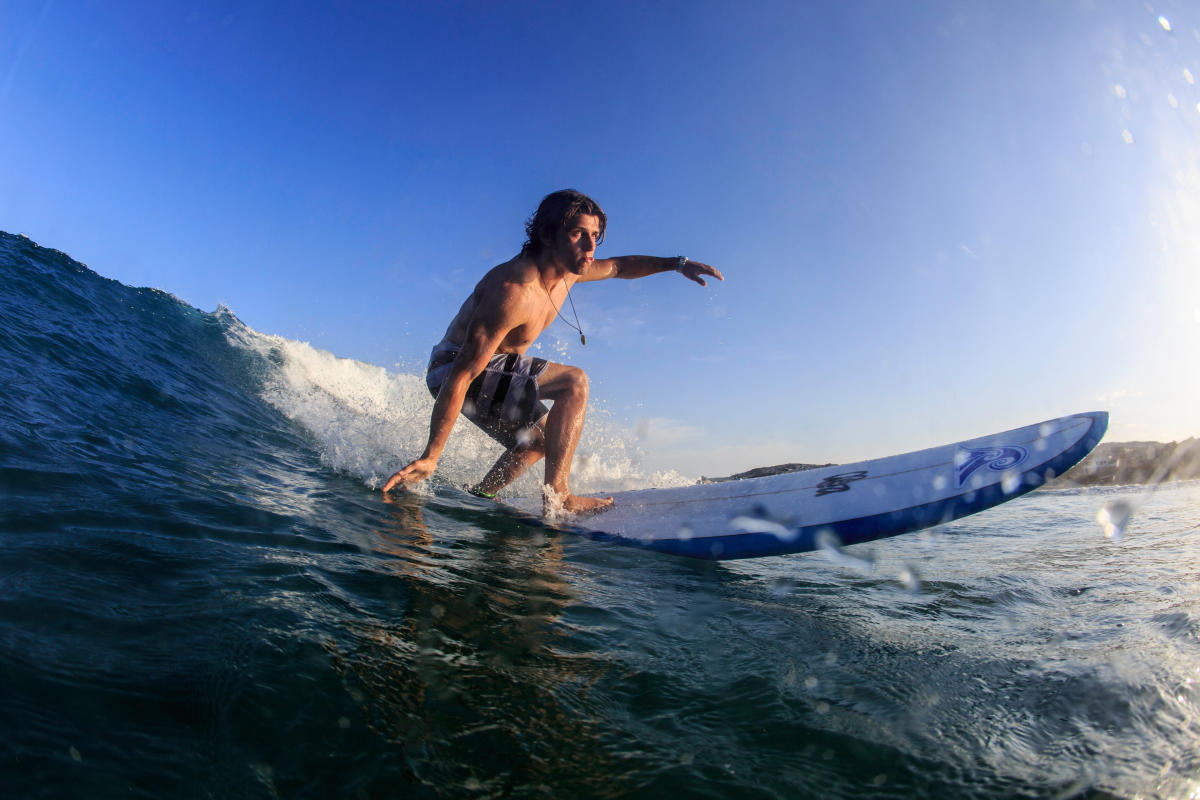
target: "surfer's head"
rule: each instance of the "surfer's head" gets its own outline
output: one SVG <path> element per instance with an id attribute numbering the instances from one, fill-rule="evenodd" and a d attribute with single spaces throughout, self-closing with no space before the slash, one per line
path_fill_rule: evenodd
<path id="1" fill-rule="evenodd" d="M 576 217 L 583 215 L 590 215 L 598 217 L 600 232 L 599 241 L 603 241 L 606 224 L 606 215 L 597 203 L 589 197 L 573 189 L 566 189 L 551 193 L 542 200 L 533 216 L 525 224 L 526 240 L 521 251 L 521 255 L 532 258 L 539 256 L 547 245 L 553 246 L 559 231 L 565 231 Z"/>

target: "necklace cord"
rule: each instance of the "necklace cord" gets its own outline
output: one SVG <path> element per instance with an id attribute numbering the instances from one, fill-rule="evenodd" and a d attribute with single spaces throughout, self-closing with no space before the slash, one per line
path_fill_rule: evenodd
<path id="1" fill-rule="evenodd" d="M 553 309 L 554 309 L 557 317 L 570 327 L 577 331 L 580 335 L 581 344 L 586 346 L 586 337 L 583 332 L 579 323 L 579 319 L 573 301 L 570 295 L 570 288 L 567 292 L 566 297 L 570 304 L 577 324 L 573 325 L 560 313 L 561 304 L 558 308 L 554 306 L 553 299 L 548 288 L 543 284 L 543 288 Z"/>

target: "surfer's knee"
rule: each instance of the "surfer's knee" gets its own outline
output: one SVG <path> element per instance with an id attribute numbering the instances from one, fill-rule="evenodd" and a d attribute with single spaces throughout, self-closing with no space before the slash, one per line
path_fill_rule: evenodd
<path id="1" fill-rule="evenodd" d="M 535 455 L 539 458 L 545 455 L 546 444 L 544 430 L 545 416 L 539 422 L 521 429 L 516 436 L 516 443 L 509 448 L 513 454 L 524 454 Z"/>
<path id="2" fill-rule="evenodd" d="M 587 375 L 581 368 L 571 366 L 566 368 L 565 375 L 567 386 L 567 390 L 572 394 L 586 399 L 589 392 L 589 380 Z"/>
<path id="3" fill-rule="evenodd" d="M 545 456 L 546 450 L 544 440 L 540 439 L 536 441 L 516 446 L 511 452 L 516 456 L 521 458 L 529 463 L 533 463 Z"/>
<path id="4" fill-rule="evenodd" d="M 542 397 L 552 400 L 556 402 L 567 399 L 581 399 L 586 401 L 589 390 L 589 382 L 587 374 L 579 367 L 567 365 L 555 364 L 552 369 L 547 369 L 543 379 L 539 383 Z"/>

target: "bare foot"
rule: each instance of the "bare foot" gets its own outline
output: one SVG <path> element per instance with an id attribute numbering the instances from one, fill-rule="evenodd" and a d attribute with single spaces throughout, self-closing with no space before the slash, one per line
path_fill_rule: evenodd
<path id="1" fill-rule="evenodd" d="M 607 498 L 595 498 L 572 495 L 568 495 L 563 501 L 562 508 L 564 512 L 579 516 L 590 516 L 605 512 L 614 506 L 614 500 L 611 496 Z"/>
<path id="2" fill-rule="evenodd" d="M 544 517 L 551 520 L 567 515 L 584 516 L 592 516 L 608 510 L 614 506 L 614 497 L 602 498 L 583 497 L 571 494 L 560 495 L 551 488 L 544 486 L 543 509 Z"/>

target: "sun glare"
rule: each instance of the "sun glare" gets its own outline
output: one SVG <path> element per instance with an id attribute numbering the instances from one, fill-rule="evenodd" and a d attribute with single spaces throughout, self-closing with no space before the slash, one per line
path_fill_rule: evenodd
<path id="1" fill-rule="evenodd" d="M 1200 435 L 1200 411 L 1193 399 L 1200 394 L 1200 284 L 1200 241 L 1195 234 L 1200 228 L 1200 124 L 1196 77 L 1191 68 L 1200 36 L 1179 38 L 1169 18 L 1158 16 L 1159 35 L 1126 40 L 1114 50 L 1110 85 L 1121 110 L 1114 127 L 1124 144 L 1136 148 L 1129 163 L 1139 165 L 1145 214 L 1131 221 L 1143 234 L 1136 261 L 1109 279 L 1118 281 L 1126 313 L 1135 315 L 1141 362 L 1124 376 L 1130 391 L 1123 395 L 1110 397 L 1116 432 L 1122 430 L 1123 420 L 1139 419 L 1146 438 L 1169 439 Z"/>

